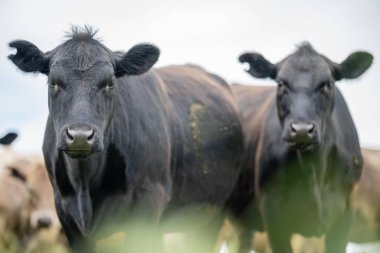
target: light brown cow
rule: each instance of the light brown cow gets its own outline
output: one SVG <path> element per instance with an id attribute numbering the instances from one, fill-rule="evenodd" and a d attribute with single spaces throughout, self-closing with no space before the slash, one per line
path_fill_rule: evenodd
<path id="1" fill-rule="evenodd" d="M 363 148 L 362 153 L 364 161 L 364 168 L 359 183 L 355 186 L 352 197 L 353 199 L 353 204 L 356 211 L 356 215 L 354 221 L 353 228 L 351 232 L 351 241 L 356 242 L 363 242 L 376 241 L 380 240 L 380 150 L 368 149 Z"/>
<path id="2" fill-rule="evenodd" d="M 29 226 L 28 212 L 29 208 L 28 202 L 29 198 L 29 192 L 24 182 L 25 178 L 12 168 L 8 166 L 14 155 L 10 150 L 3 150 L 0 154 L 0 252 L 17 251 L 21 249 L 23 244 L 25 244 L 25 231 L 27 231 Z"/>
<path id="3" fill-rule="evenodd" d="M 37 252 L 51 252 L 52 247 L 61 249 L 54 251 L 63 252 L 67 251 L 61 242 L 61 227 L 55 210 L 53 193 L 42 157 L 38 156 L 23 155 L 14 151 L 9 147 L 5 147 L 0 152 L 0 252 L 14 251 L 18 251 L 30 253 Z"/>
<path id="4" fill-rule="evenodd" d="M 62 228 L 55 210 L 53 190 L 50 183 L 42 157 L 30 157 L 29 161 L 31 165 L 25 173 L 27 181 L 27 185 L 31 194 L 31 198 L 29 216 L 30 227 L 32 236 L 28 242 L 27 252 L 31 253 L 34 252 L 51 252 L 51 247 L 61 244 L 64 236 L 61 233 Z M 65 249 L 61 249 L 60 253 L 66 251 Z"/>

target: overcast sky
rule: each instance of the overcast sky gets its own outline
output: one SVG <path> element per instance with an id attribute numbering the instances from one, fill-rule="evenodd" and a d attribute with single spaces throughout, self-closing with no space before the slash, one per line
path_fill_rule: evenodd
<path id="1" fill-rule="evenodd" d="M 159 0 L 119 1 L 69 0 L 63 1 L 41 0 L 26 1 L 14 0 L 10 1 L 0 0 L 0 136 L 13 129 L 21 134 L 15 146 L 18 150 L 35 153 L 40 153 L 47 114 L 47 92 L 46 77 L 42 75 L 23 74 L 7 59 L 7 55 L 12 53 L 7 44 L 14 39 L 25 39 L 34 43 L 43 51 L 51 50 L 63 41 L 64 32 L 69 30 L 71 24 L 79 25 L 88 24 L 99 29 L 98 36 L 102 38 L 105 45 L 114 50 L 127 50 L 138 42 L 152 42 L 161 48 L 161 57 L 156 67 L 172 64 L 196 63 L 232 82 L 251 84 L 259 83 L 273 85 L 271 80 L 255 80 L 244 71 L 245 67 L 237 61 L 238 54 L 249 50 L 261 52 L 267 59 L 275 63 L 295 50 L 295 45 L 306 40 L 310 42 L 316 50 L 324 54 L 334 61 L 340 62 L 352 52 L 356 50 L 366 50 L 374 55 L 375 61 L 371 68 L 358 80 L 337 82 L 347 101 L 359 132 L 362 145 L 380 148 L 380 82 L 380 66 L 377 60 L 380 56 L 380 0 L 320 0 L 306 1 L 302 0 L 284 1 L 202 0 L 180 1 Z"/>

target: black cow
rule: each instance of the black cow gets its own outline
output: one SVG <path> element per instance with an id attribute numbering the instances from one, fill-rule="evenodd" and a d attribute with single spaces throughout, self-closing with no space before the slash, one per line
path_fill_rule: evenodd
<path id="1" fill-rule="evenodd" d="M 17 53 L 8 57 L 18 68 L 26 72 L 42 73 L 48 76 L 49 117 L 47 121 L 43 150 L 47 167 L 54 190 L 58 214 L 74 252 L 93 252 L 95 248 L 93 241 L 116 230 L 127 230 L 127 238 L 135 238 L 130 228 L 137 218 L 147 226 L 143 233 L 149 234 L 162 217 L 169 217 L 189 206 L 203 206 L 223 208 L 233 189 L 238 177 L 243 147 L 243 138 L 238 106 L 229 87 L 224 80 L 196 66 L 174 66 L 149 70 L 159 57 L 159 48 L 149 44 L 138 44 L 125 53 L 113 52 L 96 39 L 92 30 L 88 28 L 74 28 L 68 40 L 51 51 L 44 53 L 30 42 L 20 40 L 11 42 L 10 46 L 17 49 Z M 224 218 L 216 216 L 211 220 L 220 227 Z M 152 245 L 144 240 L 143 246 Z M 216 238 L 219 227 L 214 232 Z"/>
<path id="2" fill-rule="evenodd" d="M 248 73 L 257 78 L 271 78 L 278 83 L 277 87 L 265 87 L 233 86 L 243 115 L 246 147 L 243 170 L 236 197 L 239 201 L 236 212 L 245 214 L 248 220 L 246 224 L 252 226 L 245 229 L 266 230 L 274 253 L 282 253 L 291 252 L 290 237 L 294 232 L 307 236 L 319 236 L 326 233 L 326 252 L 331 253 L 345 252 L 351 219 L 350 196 L 353 185 L 360 177 L 362 166 L 362 160 L 358 138 L 354 123 L 344 99 L 339 90 L 335 85 L 336 80 L 357 78 L 371 65 L 373 57 L 365 52 L 355 52 L 339 65 L 315 51 L 307 42 L 298 47 L 297 51 L 275 65 L 271 63 L 258 53 L 245 53 L 240 56 L 240 62 L 247 62 L 250 66 Z M 248 204 L 252 199 L 256 199 L 252 205 Z"/>

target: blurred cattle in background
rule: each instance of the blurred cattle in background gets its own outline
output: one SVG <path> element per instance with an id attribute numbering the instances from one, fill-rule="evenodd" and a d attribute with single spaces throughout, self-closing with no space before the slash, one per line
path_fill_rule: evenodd
<path id="1" fill-rule="evenodd" d="M 326 235 L 325 243 L 326 253 L 344 253 L 347 245 L 352 218 L 350 199 L 354 184 L 359 181 L 362 168 L 362 158 L 356 129 L 346 103 L 335 82 L 344 79 L 354 79 L 362 75 L 372 64 L 373 56 L 366 52 L 360 51 L 352 53 L 340 64 L 334 62 L 314 50 L 310 43 L 302 43 L 295 52 L 276 64 L 272 64 L 261 55 L 255 52 L 243 53 L 238 60 L 249 64 L 248 73 L 257 78 L 270 78 L 278 83 L 277 87 L 259 87 L 239 85 L 232 86 L 243 114 L 246 149 L 243 170 L 236 194 L 236 213 L 246 215 L 246 222 L 242 223 L 241 230 L 267 231 L 273 253 L 293 252 L 290 243 L 292 235 L 297 233 L 307 237 Z M 241 252 L 248 252 L 250 239 L 247 235 L 247 241 L 242 244 Z"/>
<path id="2" fill-rule="evenodd" d="M 26 239 L 25 233 L 28 229 L 29 221 L 28 219 L 29 201 L 30 194 L 28 189 L 25 184 L 25 177 L 19 174 L 18 170 L 13 169 L 10 165 L 15 158 L 15 154 L 9 147 L 9 146 L 17 136 L 16 134 L 7 134 L 6 136 L 2 137 L 0 143 L 6 146 L 0 153 L 0 252 L 16 251 L 21 249 L 21 244 L 24 244 Z"/>
<path id="3" fill-rule="evenodd" d="M 61 230 L 61 226 L 55 211 L 53 193 L 44 164 L 43 158 L 39 156 L 25 155 L 16 152 L 9 146 L 18 135 L 11 133 L 0 139 L 0 143 L 6 146 L 0 152 L 0 252 L 25 252 L 29 253 L 56 252 L 66 252 L 65 239 L 62 235 Z"/>
<path id="4" fill-rule="evenodd" d="M 380 240 L 380 150 L 362 148 L 362 152 L 364 163 L 363 172 L 359 182 L 355 187 L 353 193 L 353 205 L 356 211 L 350 238 L 354 242 L 361 243 L 365 242 L 378 241 Z"/>

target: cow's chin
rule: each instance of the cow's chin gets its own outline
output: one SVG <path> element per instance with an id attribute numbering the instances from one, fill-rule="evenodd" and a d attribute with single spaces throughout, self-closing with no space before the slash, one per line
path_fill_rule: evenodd
<path id="1" fill-rule="evenodd" d="M 290 150 L 295 151 L 307 152 L 311 152 L 315 150 L 316 150 L 319 145 L 319 143 L 317 142 L 304 143 L 300 143 L 289 141 L 287 141 L 288 147 Z"/>
<path id="2" fill-rule="evenodd" d="M 93 150 L 65 150 L 64 153 L 69 157 L 73 159 L 84 159 L 89 157 L 96 152 L 92 151 Z"/>

